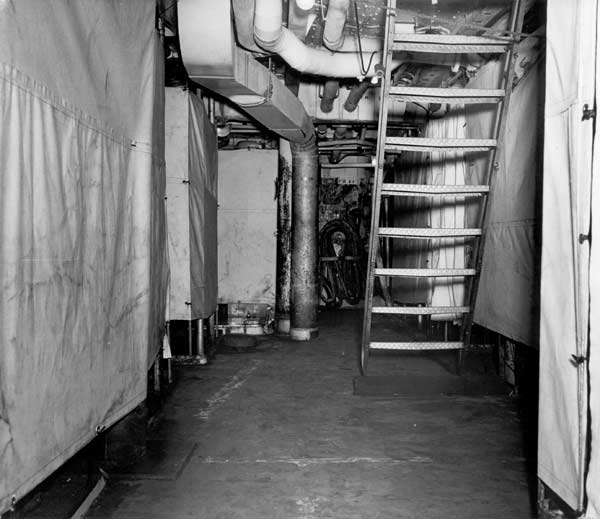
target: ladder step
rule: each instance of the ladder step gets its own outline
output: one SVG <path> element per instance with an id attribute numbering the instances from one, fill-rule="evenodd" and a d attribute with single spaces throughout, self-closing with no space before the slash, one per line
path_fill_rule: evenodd
<path id="1" fill-rule="evenodd" d="M 428 88 L 404 86 L 394 86 L 390 88 L 390 94 L 399 97 L 404 100 L 408 101 L 428 103 L 442 103 L 453 104 L 457 103 L 470 104 L 475 104 L 496 103 L 504 99 L 505 93 L 503 89 L 468 89 L 446 88 Z"/>
<path id="2" fill-rule="evenodd" d="M 375 167 L 375 164 L 368 162 L 363 162 L 359 163 L 321 163 L 320 166 L 323 169 L 330 169 L 361 168 L 371 168 Z"/>
<path id="3" fill-rule="evenodd" d="M 372 313 L 381 314 L 391 314 L 414 315 L 427 315 L 446 314 L 469 313 L 471 309 L 467 306 L 445 306 L 441 307 L 413 306 L 399 306 L 395 307 L 372 307 Z"/>
<path id="4" fill-rule="evenodd" d="M 399 196 L 421 196 L 444 195 L 480 195 L 489 192 L 489 186 L 485 185 L 445 185 L 423 184 L 405 184 L 383 183 L 382 190 L 382 195 Z"/>
<path id="5" fill-rule="evenodd" d="M 488 151 L 496 147 L 497 141 L 494 139 L 435 139 L 415 137 L 386 137 L 386 149 L 392 151 L 413 151 L 420 152 L 453 151 Z"/>
<path id="6" fill-rule="evenodd" d="M 455 277 L 472 276 L 476 274 L 476 269 L 471 269 L 445 268 L 433 269 L 428 268 L 424 269 L 398 268 L 375 268 L 373 273 L 377 276 L 408 277 Z"/>
<path id="7" fill-rule="evenodd" d="M 379 235 L 385 237 L 412 238 L 432 238 L 455 237 L 460 237 L 479 236 L 483 233 L 481 229 L 471 228 L 413 228 L 391 227 L 380 227 L 378 233 Z"/>
<path id="8" fill-rule="evenodd" d="M 438 53 L 491 53 L 498 54 L 506 52 L 511 42 L 506 40 L 491 37 L 460 35 L 434 34 L 395 33 L 394 38 L 393 51 L 415 52 Z"/>
<path id="9" fill-rule="evenodd" d="M 463 342 L 369 342 L 369 350 L 388 350 L 411 351 L 443 350 L 451 350 L 462 349 L 464 346 Z"/>

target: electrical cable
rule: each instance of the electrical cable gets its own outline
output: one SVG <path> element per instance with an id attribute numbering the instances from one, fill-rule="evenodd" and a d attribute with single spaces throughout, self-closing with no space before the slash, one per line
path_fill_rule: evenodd
<path id="1" fill-rule="evenodd" d="M 357 1 L 354 0 L 354 7 L 356 23 L 357 31 L 357 38 L 359 50 L 360 62 L 361 73 L 363 76 L 367 76 L 369 70 L 370 70 L 376 51 L 372 52 L 368 64 L 366 68 L 365 68 L 363 56 L 362 44 L 360 32 L 360 26 Z"/>
<path id="2" fill-rule="evenodd" d="M 364 286 L 364 257 L 360 238 L 352 226 L 344 220 L 334 219 L 325 224 L 319 234 L 320 276 L 319 282 L 320 286 L 319 292 L 321 300 L 330 308 L 339 308 L 344 300 L 352 305 L 357 304 L 363 296 Z"/>

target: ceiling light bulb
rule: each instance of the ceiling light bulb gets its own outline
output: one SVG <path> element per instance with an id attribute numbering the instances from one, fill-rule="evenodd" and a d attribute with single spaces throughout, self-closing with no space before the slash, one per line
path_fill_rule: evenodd
<path id="1" fill-rule="evenodd" d="M 296 4 L 299 9 L 306 11 L 312 9 L 314 2 L 313 0 L 296 0 Z"/>

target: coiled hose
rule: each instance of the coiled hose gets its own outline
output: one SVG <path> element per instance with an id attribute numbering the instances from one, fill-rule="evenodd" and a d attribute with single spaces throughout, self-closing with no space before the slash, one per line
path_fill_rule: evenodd
<path id="1" fill-rule="evenodd" d="M 328 308 L 339 308 L 344 301 L 355 306 L 363 296 L 364 288 L 364 257 L 360 238 L 351 225 L 341 219 L 334 219 L 324 225 L 319 234 L 320 276 L 320 297 Z"/>

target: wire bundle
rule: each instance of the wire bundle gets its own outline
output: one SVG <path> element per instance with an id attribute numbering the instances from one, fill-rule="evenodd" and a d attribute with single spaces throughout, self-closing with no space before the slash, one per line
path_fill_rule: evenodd
<path id="1" fill-rule="evenodd" d="M 364 289 L 364 263 L 360 237 L 350 224 L 340 219 L 334 219 L 324 225 L 319 234 L 320 274 L 320 297 L 328 308 L 339 308 L 344 301 L 352 305 L 356 305 L 362 297 Z"/>

